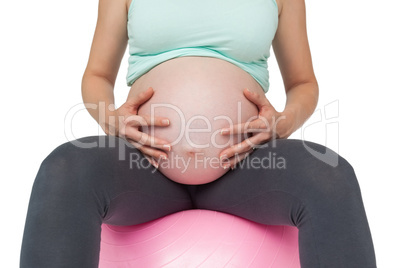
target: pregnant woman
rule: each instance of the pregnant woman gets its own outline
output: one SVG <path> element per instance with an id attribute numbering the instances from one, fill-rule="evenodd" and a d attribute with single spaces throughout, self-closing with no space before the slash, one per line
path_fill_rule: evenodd
<path id="1" fill-rule="evenodd" d="M 321 145 L 287 138 L 305 122 L 315 109 L 318 97 L 318 86 L 313 70 L 306 30 L 305 6 L 303 0 L 170 0 L 100 0 L 97 24 L 87 67 L 82 82 L 83 99 L 91 115 L 95 118 L 107 135 L 86 137 L 59 145 L 42 163 L 34 183 L 28 210 L 21 252 L 21 267 L 97 267 L 99 258 L 101 224 L 126 225 L 140 224 L 178 211 L 197 208 L 221 211 L 264 224 L 297 226 L 299 230 L 300 261 L 303 268 L 322 267 L 376 267 L 374 248 L 357 179 L 352 166 L 345 159 Z M 272 45 L 281 71 L 287 96 L 286 108 L 281 112 L 276 111 L 264 94 L 270 89 L 267 63 Z M 130 54 L 127 83 L 131 88 L 126 102 L 117 109 L 114 105 L 113 87 L 128 41 Z"/>

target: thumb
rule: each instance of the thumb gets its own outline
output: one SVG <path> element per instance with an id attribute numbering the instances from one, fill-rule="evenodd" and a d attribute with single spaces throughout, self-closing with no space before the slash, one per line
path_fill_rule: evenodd
<path id="1" fill-rule="evenodd" d="M 127 105 L 132 109 L 135 110 L 137 110 L 140 105 L 141 105 L 151 98 L 154 92 L 152 87 L 149 87 L 149 88 L 142 92 L 138 94 L 131 98 L 127 99 L 126 104 Z"/>
<path id="2" fill-rule="evenodd" d="M 258 108 L 260 110 L 261 110 L 263 106 L 272 106 L 268 100 L 265 95 L 262 95 L 255 92 L 250 91 L 247 87 L 244 91 L 244 95 L 245 95 L 247 99 L 254 103 Z"/>

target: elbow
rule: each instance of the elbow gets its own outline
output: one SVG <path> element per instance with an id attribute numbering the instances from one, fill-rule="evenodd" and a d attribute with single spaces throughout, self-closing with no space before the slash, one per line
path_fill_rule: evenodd
<path id="1" fill-rule="evenodd" d="M 314 75 L 312 78 L 300 80 L 296 82 L 294 82 L 290 84 L 285 84 L 285 88 L 286 94 L 287 94 L 294 91 L 299 91 L 294 89 L 304 88 L 303 89 L 303 90 L 306 94 L 314 96 L 318 102 L 319 91 L 319 87 L 317 79 L 316 79 Z"/>

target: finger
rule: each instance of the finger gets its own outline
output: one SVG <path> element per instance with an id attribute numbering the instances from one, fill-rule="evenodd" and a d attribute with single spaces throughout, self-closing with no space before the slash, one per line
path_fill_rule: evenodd
<path id="1" fill-rule="evenodd" d="M 127 129 L 126 127 L 124 132 L 125 136 L 133 141 L 144 146 L 154 147 L 165 151 L 171 151 L 172 147 L 170 143 L 162 139 L 158 138 L 155 137 L 139 131 L 134 128 L 128 127 Z"/>
<path id="2" fill-rule="evenodd" d="M 230 127 L 221 129 L 221 135 L 231 135 L 240 133 L 261 132 L 269 132 L 271 128 L 270 129 L 270 125 L 268 121 L 265 117 L 261 116 L 258 117 L 258 118 L 250 122 L 240 123 Z"/>
<path id="3" fill-rule="evenodd" d="M 225 158 L 226 159 L 230 158 L 236 154 L 240 154 L 245 152 L 251 149 L 258 147 L 258 145 L 264 143 L 270 139 L 270 133 L 260 133 L 255 135 L 254 135 L 244 140 L 240 143 L 234 145 L 224 150 L 220 153 L 220 158 L 223 162 Z"/>
<path id="4" fill-rule="evenodd" d="M 125 118 L 123 122 L 126 126 L 133 127 L 139 127 L 148 126 L 148 122 L 147 121 L 144 117 L 134 114 Z"/>
<path id="5" fill-rule="evenodd" d="M 132 109 L 137 110 L 139 106 L 146 102 L 147 100 L 151 98 L 154 92 L 152 87 L 149 87 L 149 88 L 132 98 L 127 100 L 127 102 L 131 107 Z"/>
<path id="6" fill-rule="evenodd" d="M 239 154 L 237 154 L 229 159 L 229 160 L 224 163 L 226 164 L 223 164 L 223 168 L 226 169 L 230 167 L 232 169 L 234 169 L 235 168 L 237 164 L 250 155 L 253 151 L 253 149 L 251 149 L 247 151 Z"/>
<path id="7" fill-rule="evenodd" d="M 260 111 L 263 106 L 272 106 L 270 102 L 268 100 L 265 95 L 259 94 L 255 92 L 250 91 L 246 88 L 243 92 L 247 99 L 254 103 L 257 106 Z"/>
<path id="8" fill-rule="evenodd" d="M 147 155 L 155 160 L 155 159 L 162 160 L 167 160 L 167 156 L 168 157 L 166 153 L 160 150 L 147 146 L 142 145 L 136 141 L 130 140 L 129 141 L 133 146 L 139 150 L 145 155 Z"/>
<path id="9" fill-rule="evenodd" d="M 152 117 L 149 115 L 142 115 L 141 117 L 143 118 L 148 126 L 166 126 L 170 125 L 170 121 L 169 119 L 165 117 L 161 117 L 157 116 Z"/>
<path id="10" fill-rule="evenodd" d="M 169 126 L 171 121 L 167 118 L 163 117 L 152 117 L 149 115 L 141 115 L 143 116 L 135 115 L 131 115 L 126 118 L 125 117 L 124 123 L 129 126 L 132 127 L 156 126 Z"/>
<path id="11" fill-rule="evenodd" d="M 156 168 L 160 167 L 159 166 L 159 164 L 152 158 L 148 156 L 144 155 L 144 156 L 149 162 L 151 164 Z"/>

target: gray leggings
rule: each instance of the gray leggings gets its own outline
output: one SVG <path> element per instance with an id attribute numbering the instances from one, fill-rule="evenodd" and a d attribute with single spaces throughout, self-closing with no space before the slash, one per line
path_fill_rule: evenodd
<path id="1" fill-rule="evenodd" d="M 173 182 L 151 166 L 133 164 L 132 159 L 145 160 L 140 152 L 122 139 L 111 136 L 92 136 L 61 144 L 42 162 L 33 186 L 28 209 L 21 251 L 20 267 L 35 268 L 65 267 L 94 268 L 98 266 L 99 259 L 101 224 L 124 225 L 140 224 L 178 211 L 198 208 L 219 211 L 235 215 L 264 224 L 297 226 L 299 230 L 299 244 L 301 267 L 366 268 L 376 267 L 374 248 L 358 183 L 353 168 L 345 159 L 323 146 L 310 142 L 298 140 L 279 140 L 268 142 L 266 147 L 256 149 L 243 163 L 249 164 L 237 167 L 211 183 L 200 185 L 186 185 Z M 337 161 L 335 168 L 313 154 L 313 150 L 317 153 Z M 87 145 L 91 148 L 79 148 L 78 143 Z M 250 168 L 251 163 L 258 163 L 259 159 L 266 159 Z"/>

